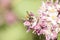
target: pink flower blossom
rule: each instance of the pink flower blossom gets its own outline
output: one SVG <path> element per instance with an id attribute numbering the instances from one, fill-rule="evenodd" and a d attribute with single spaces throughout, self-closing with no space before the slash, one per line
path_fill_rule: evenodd
<path id="1" fill-rule="evenodd" d="M 29 21 L 25 21 L 24 24 L 26 26 L 30 26 L 30 22 Z"/>
<path id="2" fill-rule="evenodd" d="M 10 24 L 16 21 L 16 17 L 12 11 L 6 11 L 5 16 L 6 21 L 9 25 Z"/>
<path id="3" fill-rule="evenodd" d="M 42 35 L 41 34 L 45 35 L 46 39 L 47 40 L 53 40 L 57 39 L 57 36 L 60 31 L 60 26 L 59 28 L 60 24 L 59 26 L 60 22 L 60 5 L 58 4 L 58 0 L 55 1 L 57 2 L 53 3 L 53 0 L 48 1 L 45 3 L 44 1 L 42 4 L 39 10 L 38 9 L 39 16 L 33 16 L 31 17 L 30 13 L 31 14 L 30 12 L 29 16 L 30 15 L 28 19 L 30 20 L 28 20 L 28 21 L 26 24 L 25 22 L 27 21 L 27 20 L 24 22 L 25 24 L 23 25 L 28 25 L 28 29 L 31 30 L 33 30 L 33 34 L 34 33 L 38 35 Z M 31 18 L 33 19 L 29 19 L 29 18 Z M 32 14 L 33 14 L 34 13 L 32 13 Z M 29 21 L 30 21 L 31 22 L 29 22 Z"/>
<path id="4" fill-rule="evenodd" d="M 1 6 L 5 8 L 10 5 L 11 0 L 0 0 L 1 2 Z"/>

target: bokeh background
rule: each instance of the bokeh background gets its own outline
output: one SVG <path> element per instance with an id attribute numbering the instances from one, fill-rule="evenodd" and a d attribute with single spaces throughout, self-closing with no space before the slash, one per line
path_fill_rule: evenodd
<path id="1" fill-rule="evenodd" d="M 9 0 L 9 2 L 7 3 L 6 4 L 9 4 L 5 6 L 5 2 L 6 2 L 6 0 L 0 1 L 0 40 L 45 40 L 43 39 L 43 36 L 42 39 L 41 39 L 42 38 L 34 34 L 33 34 L 31 32 L 29 32 L 28 33 L 26 32 L 27 29 L 26 28 L 23 24 L 22 20 L 19 19 L 23 18 L 23 20 L 26 14 L 27 14 L 26 11 L 30 11 L 33 12 L 35 15 L 38 15 L 38 12 L 37 12 L 40 6 L 41 6 L 41 2 L 42 2 L 42 0 Z M 58 34 L 58 40 L 60 40 L 60 34 Z M 43 0 L 43 1 L 46 1 L 46 0 Z M 10 18 L 11 20 L 9 20 Z M 10 2 L 10 4 L 9 3 Z M 11 2 L 10 2 L 11 1 Z M 10 9 L 9 9 L 10 8 Z M 12 18 L 12 19 L 11 19 Z"/>

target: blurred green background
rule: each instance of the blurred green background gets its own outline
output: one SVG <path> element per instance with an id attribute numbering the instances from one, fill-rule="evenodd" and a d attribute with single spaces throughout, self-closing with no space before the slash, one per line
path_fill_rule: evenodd
<path id="1" fill-rule="evenodd" d="M 4 24 L 0 29 L 0 40 L 39 40 L 39 37 L 38 36 L 31 33 L 32 32 L 27 33 L 26 30 L 27 30 L 25 26 L 24 26 L 22 22 L 17 22 L 13 24 L 9 26 L 8 26 Z M 12 4 L 13 10 L 15 13 L 19 18 L 24 18 L 26 14 L 26 11 L 31 11 L 36 15 L 39 13 L 37 12 L 41 4 L 41 0 L 12 0 Z M 59 35 L 58 40 L 60 40 L 59 38 L 60 38 L 59 34 L 60 35 L 59 33 L 58 37 Z M 45 1 L 46 0 L 44 0 L 44 1 Z"/>

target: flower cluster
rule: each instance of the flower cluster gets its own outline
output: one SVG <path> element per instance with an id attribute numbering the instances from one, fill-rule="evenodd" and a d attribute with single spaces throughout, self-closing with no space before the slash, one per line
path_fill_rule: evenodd
<path id="1" fill-rule="evenodd" d="M 33 30 L 32 34 L 33 33 L 37 33 L 35 34 L 41 35 L 41 34 L 45 35 L 46 39 L 47 40 L 56 40 L 57 36 L 57 35 L 60 31 L 60 5 L 58 4 L 58 0 L 55 1 L 55 3 L 52 2 L 52 0 L 48 1 L 46 3 L 44 2 L 42 2 L 42 4 L 39 10 L 38 11 L 39 15 L 37 16 L 36 16 L 31 12 L 26 16 L 26 20 L 24 21 L 24 25 L 27 26 L 28 30 L 26 31 Z"/>

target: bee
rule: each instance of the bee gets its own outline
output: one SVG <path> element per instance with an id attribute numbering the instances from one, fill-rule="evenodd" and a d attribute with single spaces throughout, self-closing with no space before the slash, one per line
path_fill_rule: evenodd
<path id="1" fill-rule="evenodd" d="M 30 14 L 27 10 L 27 17 L 26 15 L 27 21 L 29 21 L 30 22 L 32 27 L 34 27 L 37 23 L 37 19 L 31 11 Z"/>

